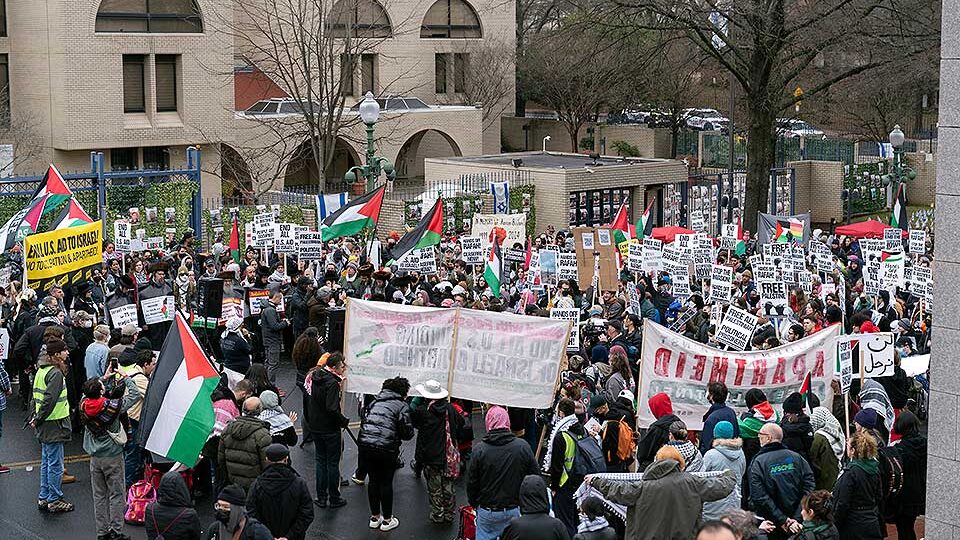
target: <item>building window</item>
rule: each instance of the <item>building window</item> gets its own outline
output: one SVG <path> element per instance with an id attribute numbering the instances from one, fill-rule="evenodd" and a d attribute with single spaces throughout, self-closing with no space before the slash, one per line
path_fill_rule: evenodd
<path id="1" fill-rule="evenodd" d="M 5 127 L 9 126 L 10 120 L 10 102 L 9 81 L 8 58 L 7 54 L 0 54 L 0 127 Z"/>
<path id="2" fill-rule="evenodd" d="M 439 94 L 447 93 L 447 79 L 448 73 L 447 58 L 448 54 L 438 53 L 435 56 L 435 92 Z"/>
<path id="3" fill-rule="evenodd" d="M 424 17 L 421 29 L 421 38 L 449 38 L 462 39 L 483 37 L 479 18 L 475 10 L 463 0 L 437 0 L 428 10 Z"/>
<path id="4" fill-rule="evenodd" d="M 178 56 L 174 55 L 157 55 L 155 58 L 155 73 L 157 112 L 176 112 L 178 107 L 177 96 L 177 70 Z"/>
<path id="5" fill-rule="evenodd" d="M 123 171 L 134 170 L 138 168 L 138 148 L 115 148 L 110 150 L 111 168 L 112 171 Z"/>
<path id="6" fill-rule="evenodd" d="M 124 113 L 141 113 L 145 112 L 145 100 L 144 81 L 145 59 L 144 55 L 123 55 L 122 60 L 123 90 Z"/>
<path id="7" fill-rule="evenodd" d="M 199 8 L 195 0 L 102 0 L 96 19 L 96 32 L 123 33 L 203 33 L 203 24 Z"/>
<path id="8" fill-rule="evenodd" d="M 376 94 L 375 85 L 376 62 L 377 54 L 363 54 L 361 57 L 361 95 L 365 95 L 369 92 Z"/>
<path id="9" fill-rule="evenodd" d="M 165 170 L 169 169 L 169 149 L 166 147 L 145 147 L 142 149 L 143 159 L 143 168 L 146 170 Z"/>
<path id="10" fill-rule="evenodd" d="M 381 4 L 375 0 L 340 0 L 332 7 L 327 19 L 329 28 L 332 32 L 333 37 L 342 38 L 354 37 L 365 38 L 389 38 L 392 34 L 391 25 L 387 13 Z"/>
<path id="11" fill-rule="evenodd" d="M 467 81 L 467 74 L 469 67 L 469 54 L 465 53 L 456 53 L 454 56 L 454 91 L 463 93 L 466 89 Z"/>
<path id="12" fill-rule="evenodd" d="M 6 0 L 0 0 L 0 37 L 7 37 L 6 12 Z"/>
<path id="13" fill-rule="evenodd" d="M 341 91 L 341 95 L 348 96 L 354 95 L 354 87 L 355 65 L 353 55 L 345 53 L 340 55 Z"/>

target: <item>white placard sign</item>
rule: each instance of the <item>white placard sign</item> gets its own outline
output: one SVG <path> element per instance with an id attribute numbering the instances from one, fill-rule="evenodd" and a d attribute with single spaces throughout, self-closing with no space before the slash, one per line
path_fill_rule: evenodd
<path id="1" fill-rule="evenodd" d="M 272 245 L 276 233 L 275 224 L 275 217 L 273 213 L 263 213 L 254 215 L 252 231 L 252 240 L 253 244 L 259 247 L 266 247 Z"/>
<path id="2" fill-rule="evenodd" d="M 397 262 L 399 271 L 420 272 L 420 250 L 412 250 L 407 253 L 399 260 Z"/>
<path id="3" fill-rule="evenodd" d="M 924 254 L 926 251 L 926 231 L 921 229 L 911 229 L 909 232 L 909 250 L 911 254 Z"/>
<path id="4" fill-rule="evenodd" d="M 275 223 L 274 240 L 274 247 L 278 253 L 297 253 L 295 230 L 295 225 L 290 223 Z"/>
<path id="5" fill-rule="evenodd" d="M 788 291 L 787 284 L 781 281 L 758 283 L 761 300 L 761 305 L 766 315 L 771 316 L 781 316 L 785 314 L 783 308 L 788 305 Z"/>
<path id="6" fill-rule="evenodd" d="M 608 229 L 597 229 L 597 236 L 598 242 L 600 246 L 607 246 L 611 245 L 612 241 L 611 236 L 611 231 Z"/>
<path id="7" fill-rule="evenodd" d="M 711 270 L 711 283 L 718 281 L 731 283 L 733 279 L 733 270 L 730 266 L 714 264 Z"/>
<path id="8" fill-rule="evenodd" d="M 429 247 L 420 249 L 419 260 L 419 272 L 424 275 L 431 275 L 437 273 L 437 263 L 433 247 Z"/>
<path id="9" fill-rule="evenodd" d="M 689 276 L 686 274 L 680 273 L 672 276 L 673 283 L 673 287 L 672 291 L 675 297 L 680 298 L 686 298 L 691 296 L 691 292 L 689 280 Z"/>
<path id="10" fill-rule="evenodd" d="M 8 264 L 0 268 L 0 288 L 4 289 L 8 287 L 10 283 L 12 271 L 11 267 Z"/>
<path id="11" fill-rule="evenodd" d="M 663 246 L 661 241 L 653 238 L 644 238 L 642 248 L 642 272 L 656 272 L 660 270 L 661 264 Z"/>
<path id="12" fill-rule="evenodd" d="M 8 360 L 10 353 L 10 343 L 9 330 L 6 328 L 0 328 L 0 360 Z"/>
<path id="13" fill-rule="evenodd" d="M 764 263 L 753 266 L 753 278 L 756 283 L 767 283 L 777 281 L 777 274 L 776 267 L 771 264 Z"/>
<path id="14" fill-rule="evenodd" d="M 567 350 L 577 350 L 580 348 L 579 327 L 579 317 L 580 313 L 578 309 L 564 308 L 551 308 L 550 313 L 550 318 L 573 321 L 572 327 L 567 345 Z"/>
<path id="15" fill-rule="evenodd" d="M 297 237 L 299 258 L 304 261 L 323 260 L 323 255 L 324 243 L 322 239 L 322 233 L 306 231 L 304 232 L 299 232 Z"/>
<path id="16" fill-rule="evenodd" d="M 703 214 L 699 212 L 692 212 L 690 218 L 691 216 L 691 226 L 690 228 L 698 232 L 706 230 L 706 223 Z"/>
<path id="17" fill-rule="evenodd" d="M 852 342 L 859 339 L 858 335 L 850 336 L 838 336 L 837 341 L 837 354 L 839 371 L 838 373 L 841 389 L 841 393 L 845 393 L 849 392 L 853 376 L 852 357 L 853 359 L 853 346 Z"/>
<path id="18" fill-rule="evenodd" d="M 128 222 L 119 220 L 114 223 L 114 239 L 113 239 L 116 251 L 124 253 L 131 251 L 131 227 Z"/>
<path id="19" fill-rule="evenodd" d="M 516 245 L 524 245 L 526 234 L 526 214 L 521 212 L 516 214 L 485 214 L 475 213 L 472 218 L 470 235 L 481 239 L 485 253 L 490 246 L 490 233 L 496 226 L 505 230 L 506 236 L 502 243 L 502 247 L 512 248 Z"/>
<path id="20" fill-rule="evenodd" d="M 116 329 L 122 329 L 122 327 L 128 324 L 132 324 L 136 325 L 138 321 L 137 310 L 136 304 L 129 304 L 108 310 L 109 312 L 111 325 Z"/>
<path id="21" fill-rule="evenodd" d="M 758 321 L 757 317 L 741 309 L 731 305 L 727 310 L 722 322 L 717 331 L 715 340 L 719 343 L 726 345 L 737 351 L 742 351 L 746 349 Z"/>
<path id="22" fill-rule="evenodd" d="M 145 248 L 147 250 L 158 250 L 162 249 L 164 241 L 163 237 L 149 237 L 144 240 Z"/>
<path id="23" fill-rule="evenodd" d="M 140 304 L 145 324 L 156 324 L 173 320 L 175 311 L 175 306 L 174 297 L 172 296 L 160 296 L 141 300 Z"/>
<path id="24" fill-rule="evenodd" d="M 462 258 L 465 263 L 470 264 L 480 264 L 484 262 L 483 243 L 482 239 L 478 237 L 468 236 L 460 237 L 460 241 L 462 252 Z"/>
<path id="25" fill-rule="evenodd" d="M 902 229 L 889 227 L 884 229 L 884 237 L 883 239 L 886 251 L 900 251 L 902 248 Z"/>
<path id="26" fill-rule="evenodd" d="M 558 256 L 558 270 L 557 274 L 558 280 L 578 280 L 578 268 L 576 254 L 568 252 L 561 252 Z"/>
<path id="27" fill-rule="evenodd" d="M 809 271 L 804 271 L 797 275 L 799 284 L 799 288 L 806 294 L 811 294 L 813 289 L 812 275 Z"/>
<path id="28" fill-rule="evenodd" d="M 630 272 L 644 272 L 644 265 L 645 251 L 643 245 L 635 242 L 628 243 L 628 256 L 627 265 Z"/>
<path id="29" fill-rule="evenodd" d="M 891 376 L 895 374 L 894 355 L 894 338 L 891 332 L 860 334 L 859 345 L 861 360 L 861 368 L 864 378 L 877 378 Z"/>

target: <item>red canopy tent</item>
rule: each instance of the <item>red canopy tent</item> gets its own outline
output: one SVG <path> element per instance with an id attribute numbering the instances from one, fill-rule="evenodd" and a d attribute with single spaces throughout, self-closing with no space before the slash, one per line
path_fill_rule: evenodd
<path id="1" fill-rule="evenodd" d="M 669 227 L 654 227 L 652 230 L 652 237 L 655 239 L 660 240 L 666 244 L 673 243 L 677 235 L 682 234 L 693 234 L 697 231 L 677 226 L 671 226 Z"/>
<path id="2" fill-rule="evenodd" d="M 891 226 L 876 220 L 865 221 L 836 227 L 835 234 L 855 238 L 878 238 L 882 239 L 884 234 L 884 230 Z M 908 231 L 903 231 L 901 236 L 908 237 Z"/>

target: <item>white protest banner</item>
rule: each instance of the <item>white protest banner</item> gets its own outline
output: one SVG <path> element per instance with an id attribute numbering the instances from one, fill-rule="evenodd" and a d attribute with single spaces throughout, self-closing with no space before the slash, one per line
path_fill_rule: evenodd
<path id="1" fill-rule="evenodd" d="M 128 324 L 132 324 L 136 325 L 138 321 L 137 310 L 136 304 L 127 304 L 109 310 L 109 314 L 111 326 L 116 329 L 122 329 L 122 327 Z"/>
<path id="2" fill-rule="evenodd" d="M 479 237 L 483 243 L 483 247 L 485 251 L 490 248 L 490 232 L 496 227 L 502 228 L 507 232 L 502 244 L 503 247 L 511 248 L 518 244 L 523 247 L 526 236 L 526 213 L 510 214 L 483 214 L 475 213 L 472 219 L 471 236 Z"/>
<path id="3" fill-rule="evenodd" d="M 579 334 L 579 322 L 580 310 L 571 308 L 551 308 L 550 313 L 550 318 L 571 321 L 573 321 L 569 339 L 567 343 L 567 349 L 576 350 L 580 349 Z"/>
<path id="4" fill-rule="evenodd" d="M 773 264 L 763 263 L 753 267 L 753 278 L 757 284 L 777 281 L 777 273 L 776 268 Z"/>
<path id="5" fill-rule="evenodd" d="M 919 229 L 911 229 L 909 232 L 909 250 L 911 254 L 924 254 L 926 251 L 926 231 Z"/>
<path id="6" fill-rule="evenodd" d="M 661 269 L 662 250 L 663 248 L 662 241 L 652 238 L 643 238 L 642 250 L 641 272 L 657 272 Z"/>
<path id="7" fill-rule="evenodd" d="M 884 251 L 898 251 L 902 250 L 902 229 L 898 228 L 888 227 L 883 230 Z"/>
<path id="8" fill-rule="evenodd" d="M 131 233 L 131 227 L 129 222 L 119 220 L 114 223 L 114 236 L 113 240 L 116 251 L 124 253 L 131 251 L 130 243 L 132 238 Z"/>
<path id="9" fill-rule="evenodd" d="M 682 299 L 691 296 L 691 292 L 689 280 L 689 275 L 682 273 L 672 275 L 673 285 L 672 291 L 675 297 Z"/>
<path id="10" fill-rule="evenodd" d="M 763 263 L 763 256 L 760 254 L 750 255 L 749 260 L 751 268 L 755 268 L 759 265 Z"/>
<path id="11" fill-rule="evenodd" d="M 632 272 L 644 272 L 644 262 L 645 250 L 643 244 L 632 242 L 628 244 L 628 255 L 627 262 L 628 270 Z"/>
<path id="12" fill-rule="evenodd" d="M 379 393 L 384 379 L 400 376 L 407 378 L 412 387 L 432 379 L 447 387 L 455 322 L 458 310 L 439 308 L 428 308 L 380 302 L 372 302 L 350 299 L 347 304 L 343 353 L 347 361 L 348 371 L 346 385 L 349 392 L 372 394 Z"/>
<path id="13" fill-rule="evenodd" d="M 424 275 L 431 275 L 437 273 L 437 262 L 433 246 L 420 249 L 419 258 L 419 272 Z"/>
<path id="14" fill-rule="evenodd" d="M 558 274 L 557 276 L 559 280 L 569 280 L 578 281 L 578 268 L 576 254 L 568 252 L 560 252 L 558 258 Z"/>
<path id="15" fill-rule="evenodd" d="M 859 339 L 859 335 L 851 335 L 847 336 L 837 336 L 837 359 L 835 373 L 839 378 L 841 389 L 841 393 L 845 393 L 849 392 L 853 376 L 853 361 L 854 343 Z"/>
<path id="16" fill-rule="evenodd" d="M 812 372 L 812 392 L 819 397 L 823 406 L 829 409 L 832 405 L 832 393 L 830 387 L 836 354 L 835 338 L 839 333 L 839 325 L 832 326 L 810 336 L 774 349 L 744 352 L 728 352 L 696 342 L 655 323 L 645 321 L 643 330 L 639 402 L 645 404 L 650 397 L 661 392 L 667 393 L 673 403 L 673 411 L 692 431 L 703 429 L 702 419 L 710 405 L 703 397 L 710 382 L 724 382 L 730 393 L 727 404 L 740 410 L 745 410 L 744 394 L 751 388 L 758 388 L 764 391 L 770 403 L 779 410 L 788 395 L 799 390 L 807 372 Z M 640 407 L 638 427 L 647 427 L 655 420 L 648 407 Z"/>
<path id="17" fill-rule="evenodd" d="M 322 260 L 324 244 L 322 240 L 322 233 L 307 231 L 305 232 L 299 232 L 297 237 L 299 258 L 304 261 Z"/>
<path id="18" fill-rule="evenodd" d="M 915 266 L 904 270 L 911 270 L 910 292 L 916 296 L 921 298 L 925 298 L 932 285 L 932 270 L 927 267 Z"/>
<path id="19" fill-rule="evenodd" d="M 546 408 L 553 404 L 561 357 L 565 352 L 571 321 L 465 309 L 459 309 L 458 325 L 451 396 L 474 401 L 495 403 L 513 407 Z"/>
<path id="20" fill-rule="evenodd" d="M 758 318 L 748 312 L 734 306 L 729 306 L 721 324 L 717 330 L 715 339 L 718 343 L 726 345 L 737 351 L 745 350 L 757 324 Z"/>
<path id="21" fill-rule="evenodd" d="M 172 321 L 174 317 L 175 309 L 174 297 L 172 296 L 160 296 L 141 300 L 140 304 L 145 324 L 155 324 Z"/>
<path id="22" fill-rule="evenodd" d="M 482 239 L 478 237 L 468 236 L 460 237 L 460 242 L 462 253 L 462 260 L 468 264 L 480 264 L 484 262 L 483 243 Z"/>
<path id="23" fill-rule="evenodd" d="M 288 223 L 275 223 L 274 228 L 274 244 L 275 250 L 279 253 L 287 253 L 291 254 L 297 252 L 296 238 L 295 233 L 294 224 Z"/>
<path id="24" fill-rule="evenodd" d="M 10 350 L 10 343 L 9 330 L 6 328 L 0 328 L 0 360 L 6 360 L 9 358 Z"/>
<path id="25" fill-rule="evenodd" d="M 891 332 L 860 334 L 859 339 L 860 362 L 862 377 L 867 378 L 877 378 L 891 376 L 895 374 L 894 355 L 894 337 Z"/>

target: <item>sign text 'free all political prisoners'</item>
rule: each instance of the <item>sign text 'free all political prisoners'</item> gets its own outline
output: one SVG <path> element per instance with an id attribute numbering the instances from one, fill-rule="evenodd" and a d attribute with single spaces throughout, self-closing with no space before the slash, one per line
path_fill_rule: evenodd
<path id="1" fill-rule="evenodd" d="M 673 404 L 673 412 L 687 424 L 688 429 L 696 431 L 703 428 L 702 419 L 710 404 L 703 399 L 708 383 L 715 381 L 724 382 L 731 393 L 727 404 L 741 410 L 746 409 L 744 395 L 751 387 L 763 390 L 771 404 L 778 410 L 782 409 L 782 403 L 789 394 L 798 391 L 806 374 L 812 372 L 813 393 L 819 397 L 823 406 L 829 409 L 832 404 L 831 381 L 833 377 L 836 358 L 836 338 L 839 334 L 839 325 L 834 325 L 812 335 L 774 349 L 742 352 L 725 351 L 694 341 L 655 323 L 645 321 L 643 330 L 639 402 L 645 404 L 651 396 L 661 392 L 667 393 Z M 638 427 L 647 427 L 655 421 L 648 407 L 640 407 Z"/>
<path id="2" fill-rule="evenodd" d="M 84 225 L 51 231 L 46 233 L 28 235 L 25 239 L 25 260 L 27 281 L 30 287 L 38 291 L 46 291 L 55 283 L 64 288 L 90 280 L 94 271 L 102 264 L 102 221 L 95 221 Z"/>
<path id="3" fill-rule="evenodd" d="M 571 321 L 461 309 L 427 308 L 350 299 L 347 306 L 344 352 L 348 367 L 347 385 L 350 392 L 378 393 L 385 378 L 404 376 L 414 385 L 433 379 L 449 386 L 453 397 L 520 407 L 543 408 L 552 405 L 561 357 L 564 351 Z M 450 378 L 451 365 L 455 371 Z"/>
<path id="4" fill-rule="evenodd" d="M 306 261 L 323 260 L 323 255 L 324 243 L 322 239 L 322 233 L 318 232 L 298 231 L 297 237 L 299 254 L 300 259 Z"/>
<path id="5" fill-rule="evenodd" d="M 735 350 L 742 350 L 746 348 L 757 324 L 758 317 L 746 311 L 734 306 L 729 306 L 717 331 L 715 340 L 719 343 L 728 346 Z"/>

